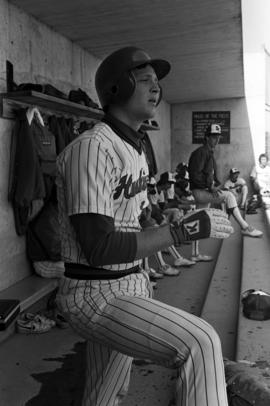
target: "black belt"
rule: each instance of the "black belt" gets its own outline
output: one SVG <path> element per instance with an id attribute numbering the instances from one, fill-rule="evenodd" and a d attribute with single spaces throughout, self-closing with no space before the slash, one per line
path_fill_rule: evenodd
<path id="1" fill-rule="evenodd" d="M 120 270 L 114 271 L 101 268 L 97 268 L 89 266 L 83 264 L 69 263 L 65 263 L 65 270 L 64 275 L 69 278 L 73 279 L 86 280 L 101 280 L 118 279 L 124 277 L 133 273 L 138 273 L 141 271 L 141 267 L 138 265 L 128 269 L 124 270 Z"/>

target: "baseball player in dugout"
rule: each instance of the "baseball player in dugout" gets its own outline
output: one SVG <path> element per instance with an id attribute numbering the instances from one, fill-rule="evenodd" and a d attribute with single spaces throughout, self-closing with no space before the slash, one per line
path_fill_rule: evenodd
<path id="1" fill-rule="evenodd" d="M 141 232 L 139 221 L 140 213 L 148 204 L 147 195 L 148 167 L 141 140 L 144 134 L 140 130 L 143 121 L 154 117 L 161 98 L 160 81 L 170 72 L 170 64 L 165 60 L 152 58 L 143 50 L 133 47 L 126 47 L 114 52 L 103 60 L 96 72 L 95 85 L 105 115 L 101 122 L 79 136 L 60 153 L 57 163 L 58 172 L 57 181 L 63 259 L 65 263 L 65 276 L 61 279 L 57 302 L 59 307 L 71 325 L 87 342 L 87 362 L 85 387 L 82 406 L 118 406 L 128 389 L 133 357 L 148 360 L 167 367 L 177 369 L 175 400 L 177 406 L 228 406 L 220 340 L 214 329 L 205 321 L 184 311 L 153 299 L 149 277 L 142 267 L 142 259 L 170 246 L 185 241 L 212 237 L 224 239 L 230 236 L 233 230 L 226 213 L 215 209 L 196 210 L 182 219 L 178 224 L 168 224 Z"/>
<path id="2" fill-rule="evenodd" d="M 231 191 L 223 189 L 217 175 L 217 166 L 214 154 L 215 149 L 218 144 L 222 130 L 220 124 L 211 124 L 206 128 L 204 140 L 204 144 L 192 152 L 189 161 L 189 166 L 190 186 L 197 206 L 202 207 L 206 207 L 211 204 L 220 204 L 224 203 L 226 211 L 233 216 L 241 228 L 243 235 L 251 237 L 261 237 L 263 233 L 250 225 L 245 221 L 240 212 L 235 196 Z"/>
<path id="3" fill-rule="evenodd" d="M 246 207 L 247 200 L 248 194 L 248 187 L 245 180 L 241 177 L 239 176 L 240 174 L 240 170 L 234 167 L 230 169 L 229 176 L 227 180 L 225 181 L 223 189 L 228 190 L 232 192 L 236 198 L 236 200 L 240 209 L 244 210 Z"/>

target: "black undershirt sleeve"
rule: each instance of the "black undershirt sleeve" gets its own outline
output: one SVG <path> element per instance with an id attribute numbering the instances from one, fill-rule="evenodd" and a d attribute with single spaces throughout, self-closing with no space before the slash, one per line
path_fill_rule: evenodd
<path id="1" fill-rule="evenodd" d="M 70 220 L 75 230 L 79 243 L 90 266 L 94 266 L 94 267 L 106 265 L 132 262 L 135 258 L 137 250 L 137 242 L 135 233 L 131 232 L 125 232 L 115 231 L 114 222 L 113 218 L 104 215 L 89 213 L 84 214 L 78 214 L 70 216 Z"/>

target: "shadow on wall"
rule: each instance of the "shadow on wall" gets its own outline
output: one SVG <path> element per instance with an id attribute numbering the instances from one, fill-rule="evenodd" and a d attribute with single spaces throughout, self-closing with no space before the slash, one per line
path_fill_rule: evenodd
<path id="1" fill-rule="evenodd" d="M 73 352 L 59 358 L 46 358 L 45 361 L 57 361 L 62 363 L 62 367 L 53 371 L 30 375 L 42 385 L 39 394 L 27 402 L 24 406 L 55 406 L 59 405 L 72 406 L 77 406 L 81 405 L 85 379 L 85 360 L 86 342 L 78 342 L 73 348 Z"/>

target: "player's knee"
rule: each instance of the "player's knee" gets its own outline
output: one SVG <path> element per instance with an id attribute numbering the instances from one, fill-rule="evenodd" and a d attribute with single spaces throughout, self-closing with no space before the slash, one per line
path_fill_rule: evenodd
<path id="1" fill-rule="evenodd" d="M 220 338 L 218 334 L 214 328 L 210 325 L 209 324 L 207 330 L 202 330 L 198 336 L 196 341 L 194 345 L 193 351 L 207 353 L 209 350 L 212 354 L 213 349 L 217 349 L 221 352 L 221 343 Z"/>
<path id="2" fill-rule="evenodd" d="M 235 207 L 237 206 L 237 202 L 235 196 L 230 192 L 228 192 L 226 196 L 226 200 L 225 200 L 227 207 L 231 207 L 229 208 Z"/>
<path id="3" fill-rule="evenodd" d="M 179 341 L 179 349 L 175 348 L 176 352 L 172 364 L 166 366 L 177 368 L 180 366 L 190 358 L 200 360 L 202 356 L 213 356 L 213 354 L 221 353 L 221 343 L 219 335 L 213 327 L 207 323 L 203 323 L 205 324 L 193 334 L 194 339 L 190 340 L 187 347 L 183 348 L 183 343 Z"/>

